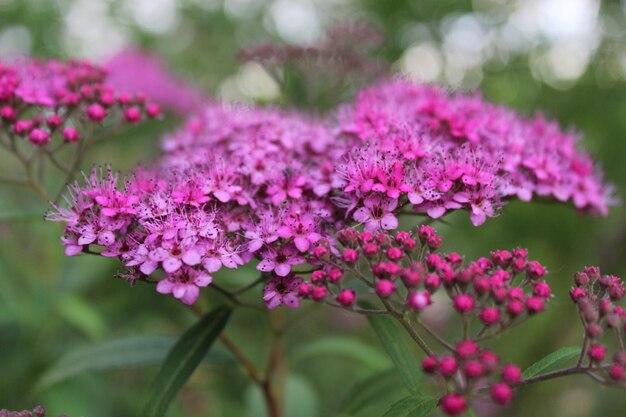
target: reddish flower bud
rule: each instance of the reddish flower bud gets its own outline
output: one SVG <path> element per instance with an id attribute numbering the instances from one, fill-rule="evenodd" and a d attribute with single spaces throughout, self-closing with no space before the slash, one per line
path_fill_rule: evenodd
<path id="1" fill-rule="evenodd" d="M 472 340 L 465 340 L 458 343 L 456 347 L 455 352 L 459 358 L 464 359 L 477 355 L 479 352 L 479 348 L 476 342 Z"/>
<path id="2" fill-rule="evenodd" d="M 160 116 L 161 111 L 159 105 L 155 103 L 148 103 L 146 106 L 146 112 L 148 116 L 152 118 L 156 118 Z"/>
<path id="3" fill-rule="evenodd" d="M 425 373 L 432 374 L 437 370 L 438 366 L 438 362 L 436 357 L 434 356 L 427 356 L 422 362 L 422 368 Z"/>
<path id="4" fill-rule="evenodd" d="M 603 330 L 601 326 L 597 323 L 593 323 L 589 325 L 588 325 L 585 330 L 586 333 L 589 338 L 594 339 L 601 337 L 603 333 Z"/>
<path id="5" fill-rule="evenodd" d="M 417 291 L 410 293 L 407 297 L 407 306 L 412 309 L 420 311 L 427 307 L 432 303 L 430 295 L 427 291 Z"/>
<path id="6" fill-rule="evenodd" d="M 428 291 L 433 292 L 437 290 L 441 285 L 441 280 L 438 275 L 434 274 L 429 274 L 424 281 L 424 285 Z"/>
<path id="7" fill-rule="evenodd" d="M 29 137 L 29 141 L 34 144 L 36 145 L 40 145 L 46 143 L 50 141 L 50 136 L 48 132 L 44 130 L 37 128 L 35 128 L 30 132 Z"/>
<path id="8" fill-rule="evenodd" d="M 588 353 L 589 358 L 594 362 L 595 362 L 599 363 L 603 361 L 607 353 L 607 349 L 604 345 L 600 344 L 594 344 L 590 346 Z"/>
<path id="9" fill-rule="evenodd" d="M 436 250 L 440 247 L 442 242 L 442 238 L 437 235 L 435 235 L 428 238 L 427 243 L 428 247 L 432 250 Z"/>
<path id="10" fill-rule="evenodd" d="M 574 280 L 576 285 L 579 286 L 583 286 L 588 284 L 590 280 L 588 275 L 586 273 L 582 272 L 577 272 L 574 276 Z"/>
<path id="11" fill-rule="evenodd" d="M 313 288 L 311 284 L 309 283 L 302 283 L 298 288 L 298 295 L 301 297 L 305 298 L 310 296 Z"/>
<path id="12" fill-rule="evenodd" d="M 463 262 L 463 258 L 457 253 L 452 252 L 454 253 L 450 253 L 446 256 L 446 260 L 452 265 L 456 267 L 460 266 Z"/>
<path id="13" fill-rule="evenodd" d="M 511 260 L 513 256 L 512 253 L 506 250 L 497 250 L 493 252 L 492 251 L 491 257 L 494 264 L 498 266 L 505 267 L 508 265 Z"/>
<path id="14" fill-rule="evenodd" d="M 327 278 L 329 282 L 333 283 L 337 283 L 343 276 L 343 271 L 339 269 L 333 269 L 328 272 L 328 276 Z"/>
<path id="15" fill-rule="evenodd" d="M 407 288 L 418 286 L 422 279 L 421 273 L 408 268 L 403 270 L 401 274 L 401 278 Z"/>
<path id="16" fill-rule="evenodd" d="M 590 267 L 586 267 L 584 271 L 585 275 L 586 273 L 590 279 L 591 280 L 595 280 L 599 278 L 600 276 L 600 269 L 596 266 L 592 266 Z"/>
<path id="17" fill-rule="evenodd" d="M 570 290 L 570 295 L 573 301 L 575 302 L 582 298 L 587 297 L 587 293 L 584 289 L 579 287 L 575 287 Z"/>
<path id="18" fill-rule="evenodd" d="M 622 365 L 626 365 L 626 351 L 619 351 L 614 354 L 613 358 L 615 362 L 620 364 Z"/>
<path id="19" fill-rule="evenodd" d="M 324 281 L 326 278 L 326 272 L 323 270 L 316 270 L 311 273 L 311 281 L 314 283 L 318 283 Z"/>
<path id="20" fill-rule="evenodd" d="M 77 142 L 79 139 L 79 134 L 77 130 L 73 128 L 69 127 L 68 128 L 64 128 L 62 131 L 62 135 L 64 139 L 68 142 Z"/>
<path id="21" fill-rule="evenodd" d="M 401 249 L 396 247 L 391 247 L 387 250 L 386 254 L 387 258 L 392 261 L 398 261 L 402 258 L 403 254 Z"/>
<path id="22" fill-rule="evenodd" d="M 479 317 L 483 324 L 488 325 L 492 325 L 500 321 L 500 310 L 494 307 L 486 307 L 480 312 Z"/>
<path id="23" fill-rule="evenodd" d="M 546 299 L 550 297 L 551 295 L 551 290 L 549 285 L 545 282 L 538 282 L 533 285 L 533 293 L 537 296 Z"/>
<path id="24" fill-rule="evenodd" d="M 57 114 L 53 114 L 49 116 L 48 117 L 46 123 L 50 129 L 55 129 L 59 127 L 62 123 L 62 119 Z"/>
<path id="25" fill-rule="evenodd" d="M 353 249 L 345 249 L 342 254 L 342 260 L 347 263 L 352 264 L 353 264 L 357 262 L 359 257 L 359 253 L 357 250 Z"/>
<path id="26" fill-rule="evenodd" d="M 542 312 L 544 309 L 544 301 L 542 298 L 533 296 L 534 297 L 529 297 L 526 301 L 526 307 L 529 315 L 530 314 L 534 314 Z"/>
<path id="27" fill-rule="evenodd" d="M 45 417 L 46 413 L 46 412 L 45 408 L 40 405 L 38 405 L 33 409 L 33 413 L 35 416 L 36 417 Z"/>
<path id="28" fill-rule="evenodd" d="M 381 297 L 389 297 L 395 290 L 395 284 L 393 281 L 385 279 L 384 279 L 377 281 L 375 290 L 377 295 Z"/>
<path id="29" fill-rule="evenodd" d="M 455 358 L 448 356 L 443 356 L 439 362 L 439 371 L 441 375 L 445 378 L 449 378 L 454 375 L 458 368 L 458 364 Z"/>
<path id="30" fill-rule="evenodd" d="M 328 248 L 327 248 L 324 246 L 317 246 L 314 250 L 313 254 L 316 259 L 324 259 L 328 256 L 329 252 Z"/>
<path id="31" fill-rule="evenodd" d="M 439 264 L 443 262 L 443 261 L 440 255 L 431 253 L 426 256 L 425 260 L 428 267 L 431 271 L 435 269 Z"/>
<path id="32" fill-rule="evenodd" d="M 0 110 L 0 117 L 6 122 L 12 123 L 16 120 L 17 114 L 14 109 L 10 106 L 3 106 Z"/>
<path id="33" fill-rule="evenodd" d="M 615 285 L 611 285 L 609 288 L 609 295 L 611 299 L 615 301 L 618 300 L 622 299 L 624 296 L 624 289 L 622 285 L 621 284 L 617 284 Z"/>
<path id="34" fill-rule="evenodd" d="M 483 375 L 484 371 L 484 367 L 483 367 L 482 363 L 476 360 L 470 360 L 464 365 L 463 369 L 463 373 L 467 379 L 475 379 L 479 378 Z"/>
<path id="35" fill-rule="evenodd" d="M 374 238 L 372 234 L 368 232 L 361 232 L 358 236 L 358 240 L 363 244 L 369 243 L 373 243 L 374 239 Z"/>
<path id="36" fill-rule="evenodd" d="M 511 364 L 505 364 L 502 370 L 502 377 L 503 381 L 510 385 L 514 385 L 520 382 L 522 375 L 522 371 L 518 366 Z"/>
<path id="37" fill-rule="evenodd" d="M 430 237 L 435 235 L 436 233 L 434 229 L 431 226 L 425 225 L 418 227 L 418 236 L 422 242 L 423 243 L 425 243 Z"/>
<path id="38" fill-rule="evenodd" d="M 21 135 L 23 135 L 27 133 L 31 130 L 33 126 L 33 122 L 30 120 L 19 120 L 14 124 L 13 129 L 13 130 L 16 134 Z"/>
<path id="39" fill-rule="evenodd" d="M 624 380 L 625 375 L 625 371 L 623 366 L 619 364 L 615 364 L 610 367 L 609 372 L 609 377 L 615 381 L 620 381 Z"/>
<path id="40" fill-rule="evenodd" d="M 505 383 L 495 383 L 491 388 L 490 392 L 492 400 L 497 404 L 502 405 L 508 405 L 511 401 L 513 397 L 513 392 L 510 386 Z"/>
<path id="41" fill-rule="evenodd" d="M 408 238 L 403 240 L 401 244 L 403 249 L 406 253 L 410 253 L 414 251 L 417 246 L 417 242 L 412 238 Z"/>
<path id="42" fill-rule="evenodd" d="M 480 353 L 480 360 L 483 364 L 486 373 L 490 373 L 494 372 L 497 368 L 499 363 L 499 359 L 497 355 L 491 351 L 485 350 Z"/>
<path id="43" fill-rule="evenodd" d="M 468 313 L 473 310 L 475 304 L 474 300 L 472 296 L 468 294 L 461 294 L 454 297 L 453 303 L 454 307 L 459 313 L 463 314 Z"/>
<path id="44" fill-rule="evenodd" d="M 350 247 L 356 244 L 358 239 L 358 235 L 356 231 L 352 228 L 342 229 L 337 235 L 337 238 L 342 245 Z"/>
<path id="45" fill-rule="evenodd" d="M 519 273 L 525 270 L 527 265 L 525 259 L 517 258 L 513 258 L 513 259 L 510 263 L 510 267 L 514 273 Z"/>
<path id="46" fill-rule="evenodd" d="M 133 106 L 128 108 L 124 110 L 124 118 L 130 123 L 136 123 L 140 121 L 141 119 L 141 113 L 139 109 L 137 107 Z"/>
<path id="47" fill-rule="evenodd" d="M 354 291 L 349 289 L 345 289 L 340 292 L 336 298 L 337 302 L 341 305 L 345 307 L 349 307 L 349 306 L 353 305 L 356 299 L 356 295 Z"/>
<path id="48" fill-rule="evenodd" d="M 371 259 L 379 255 L 379 246 L 373 243 L 368 243 L 363 246 L 363 252 L 367 258 Z"/>
<path id="49" fill-rule="evenodd" d="M 322 286 L 318 286 L 314 288 L 313 289 L 311 293 L 311 298 L 315 301 L 322 301 L 327 297 L 328 293 L 326 288 Z"/>
<path id="50" fill-rule="evenodd" d="M 452 416 L 456 416 L 461 414 L 465 412 L 467 408 L 467 402 L 461 394 L 452 393 L 454 394 L 448 394 L 441 398 L 439 403 L 442 410 L 445 414 Z"/>
<path id="51" fill-rule="evenodd" d="M 507 305 L 507 311 L 510 316 L 514 317 L 518 316 L 523 313 L 524 309 L 524 304 L 522 301 L 518 300 L 511 300 Z"/>
<path id="52" fill-rule="evenodd" d="M 478 295 L 483 295 L 489 292 L 491 287 L 491 285 L 489 281 L 486 277 L 480 277 L 475 280 L 473 284 L 474 290 Z"/>
<path id="53" fill-rule="evenodd" d="M 99 122 L 103 120 L 106 117 L 107 113 L 105 109 L 100 104 L 94 103 L 90 105 L 89 105 L 86 112 L 88 118 L 92 121 Z"/>

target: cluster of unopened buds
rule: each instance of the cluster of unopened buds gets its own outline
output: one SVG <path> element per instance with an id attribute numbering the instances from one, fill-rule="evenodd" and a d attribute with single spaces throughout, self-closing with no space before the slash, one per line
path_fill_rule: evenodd
<path id="1" fill-rule="evenodd" d="M 268 307 L 275 307 L 280 294 L 284 303 L 289 306 L 299 305 L 296 296 L 367 314 L 391 314 L 423 328 L 449 351 L 449 355 L 434 355 L 429 347 L 424 349 L 431 354 L 423 362 L 424 371 L 437 376 L 454 390 L 441 399 L 441 407 L 447 414 L 455 415 L 465 411 L 469 399 L 482 393 L 478 388 L 485 386 L 487 379 L 497 374 L 500 359 L 496 354 L 480 346 L 480 343 L 543 311 L 551 295 L 550 287 L 543 279 L 547 271 L 539 262 L 528 259 L 526 249 L 496 250 L 490 255 L 467 263 L 459 253 L 442 254 L 436 253 L 443 241 L 431 226 L 418 227 L 416 235 L 406 231 L 370 233 L 349 228 L 338 232 L 337 239 L 343 245 L 341 249 L 319 244 L 313 251 L 314 259 L 309 262 L 318 266 L 306 281 L 295 275 L 270 282 L 265 292 Z M 439 292 L 444 292 L 449 304 L 458 314 L 463 328 L 462 341 L 455 346 L 433 331 L 421 319 L 418 314 L 435 302 L 446 302 L 434 296 Z M 519 367 L 509 364 L 501 368 L 501 380 L 490 386 L 491 397 L 495 403 L 506 406 L 513 396 L 512 387 L 522 378 Z M 382 301 L 383 310 L 373 310 L 359 307 L 357 301 L 361 298 L 370 298 L 373 293 Z M 365 290 L 360 290 L 357 281 L 366 284 Z"/>
<path id="2" fill-rule="evenodd" d="M 45 408 L 40 405 L 31 410 L 12 411 L 5 409 L 0 409 L 0 417 L 46 417 L 46 412 Z M 66 417 L 65 415 L 61 415 L 58 417 Z"/>
<path id="3" fill-rule="evenodd" d="M 601 275 L 598 267 L 589 267 L 574 276 L 575 287 L 571 288 L 570 295 L 577 307 L 585 332 L 583 347 L 583 352 L 586 352 L 589 362 L 588 368 L 590 375 L 595 379 L 605 384 L 626 386 L 626 352 L 624 336 L 626 332 L 626 310 L 617 303 L 625 297 L 624 282 L 620 278 L 610 275 Z M 610 334 L 610 338 L 618 340 L 618 348 L 611 354 L 608 345 L 601 340 L 609 338 L 605 333 Z"/>

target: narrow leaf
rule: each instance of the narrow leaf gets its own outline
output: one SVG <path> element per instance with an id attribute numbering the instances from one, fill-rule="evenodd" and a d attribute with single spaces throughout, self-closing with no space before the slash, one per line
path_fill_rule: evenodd
<path id="1" fill-rule="evenodd" d="M 373 370 L 380 370 L 388 368 L 391 364 L 388 357 L 383 353 L 360 341 L 354 338 L 338 336 L 324 339 L 321 339 L 305 345 L 294 352 L 291 360 L 298 361 L 306 360 L 323 356 L 341 356 L 350 358 L 359 361 Z"/>
<path id="2" fill-rule="evenodd" d="M 149 401 L 142 415 L 146 417 L 160 417 L 165 414 L 170 403 L 180 389 L 191 375 L 224 327 L 231 313 L 231 309 L 225 306 L 221 306 L 208 313 L 182 335 L 178 341 L 169 352 L 153 384 Z"/>
<path id="3" fill-rule="evenodd" d="M 60 382 L 85 372 L 120 369 L 128 369 L 161 364 L 176 341 L 177 337 L 160 335 L 152 336 L 139 336 L 118 338 L 88 345 L 70 351 L 63 356 L 39 378 L 37 389 L 41 389 Z M 203 359 L 203 363 L 213 365 L 230 363 L 234 360 L 226 350 L 221 350 L 216 346 Z"/>
<path id="4" fill-rule="evenodd" d="M 423 376 L 417 359 L 412 352 L 410 346 L 407 341 L 404 331 L 393 318 L 387 316 L 377 315 L 369 315 L 368 319 L 371 325 L 377 334 L 399 372 L 402 379 L 408 391 L 414 394 L 419 394 L 421 380 Z"/>
<path id="5" fill-rule="evenodd" d="M 431 397 L 425 396 L 408 396 L 393 404 L 383 416 L 384 417 L 425 417 L 431 414 L 437 405 L 437 400 Z"/>
<path id="6" fill-rule="evenodd" d="M 578 357 L 581 351 L 581 347 L 564 347 L 546 356 L 527 368 L 523 373 L 523 377 L 524 379 L 551 372 L 560 369 L 563 364 Z"/>
<path id="7" fill-rule="evenodd" d="M 378 412 L 374 409 L 382 403 L 387 404 L 406 396 L 407 392 L 403 384 L 398 377 L 398 373 L 395 367 L 384 371 L 375 373 L 354 385 L 349 391 L 340 407 L 340 411 L 342 415 L 361 415 L 361 412 L 372 411 L 372 415 L 378 417 L 386 410 L 383 408 Z"/>

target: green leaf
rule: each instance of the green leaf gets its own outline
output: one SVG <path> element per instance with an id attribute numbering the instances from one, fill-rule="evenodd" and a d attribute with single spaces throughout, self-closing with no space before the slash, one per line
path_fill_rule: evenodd
<path id="1" fill-rule="evenodd" d="M 436 407 L 438 401 L 432 397 L 424 396 L 408 396 L 393 404 L 383 416 L 384 417 L 425 417 L 431 414 Z"/>
<path id="2" fill-rule="evenodd" d="M 222 330 L 229 318 L 232 309 L 226 306 L 220 306 L 208 313 L 189 329 L 181 337 L 169 352 L 153 384 L 149 401 L 142 415 L 146 417 L 159 417 L 164 416 L 170 403 L 178 391 L 189 378 Z"/>
<path id="3" fill-rule="evenodd" d="M 407 392 L 403 384 L 398 376 L 398 372 L 394 367 L 381 372 L 378 372 L 364 379 L 353 386 L 349 391 L 340 407 L 340 411 L 342 415 L 361 415 L 361 413 L 372 413 L 368 415 L 379 417 L 387 409 L 385 407 L 379 410 L 376 409 L 382 404 L 387 404 L 406 396 Z"/>
<path id="4" fill-rule="evenodd" d="M 357 360 L 373 370 L 380 370 L 388 368 L 391 364 L 388 357 L 377 350 L 362 342 L 357 339 L 348 337 L 338 336 L 318 340 L 305 345 L 294 352 L 292 356 L 292 360 L 297 361 L 307 360 L 324 356 L 342 356 Z"/>
<path id="5" fill-rule="evenodd" d="M 63 356 L 41 376 L 37 384 L 37 389 L 42 389 L 88 371 L 127 369 L 161 364 L 176 341 L 177 337 L 156 335 L 154 336 L 141 336 L 117 338 L 84 346 L 70 351 Z M 204 357 L 202 362 L 211 365 L 221 365 L 234 362 L 228 351 L 216 347 Z"/>
<path id="6" fill-rule="evenodd" d="M 404 331 L 394 319 L 390 317 L 381 315 L 369 315 L 368 320 L 380 339 L 399 372 L 402 379 L 408 391 L 413 394 L 419 394 L 420 390 L 421 380 L 423 376 L 417 359 L 412 352 L 410 346 L 407 341 Z"/>
<path id="7" fill-rule="evenodd" d="M 283 413 L 285 417 L 318 417 L 319 401 L 318 396 L 313 386 L 308 380 L 297 374 L 289 373 L 286 378 L 284 388 L 284 408 Z M 263 395 L 257 384 L 252 384 L 248 386 L 244 395 L 245 401 L 245 411 L 241 416 L 254 417 L 266 417 L 268 415 Z"/>
<path id="8" fill-rule="evenodd" d="M 581 351 L 581 347 L 564 347 L 546 356 L 537 362 L 525 369 L 522 375 L 524 379 L 551 372 L 560 368 L 565 363 L 578 357 Z"/>

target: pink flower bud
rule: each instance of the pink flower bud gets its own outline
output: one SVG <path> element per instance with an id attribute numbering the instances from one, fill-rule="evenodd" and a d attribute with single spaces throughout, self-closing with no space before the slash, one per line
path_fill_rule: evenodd
<path id="1" fill-rule="evenodd" d="M 19 135 L 23 135 L 27 133 L 31 130 L 33 126 L 33 122 L 30 120 L 19 120 L 14 124 L 13 128 L 14 132 Z"/>
<path id="2" fill-rule="evenodd" d="M 327 248 L 324 246 L 317 246 L 314 250 L 313 254 L 316 259 L 324 259 L 328 256 L 329 252 L 328 248 Z"/>
<path id="3" fill-rule="evenodd" d="M 443 261 L 440 255 L 431 253 L 426 256 L 425 260 L 427 265 L 430 270 L 433 270 Z"/>
<path id="4" fill-rule="evenodd" d="M 483 365 L 486 373 L 491 373 L 495 372 L 497 368 L 499 363 L 499 359 L 497 355 L 491 351 L 485 350 L 481 352 L 479 358 Z"/>
<path id="5" fill-rule="evenodd" d="M 407 298 L 407 306 L 415 310 L 420 311 L 427 307 L 432 303 L 430 295 L 427 291 L 416 291 L 409 294 Z"/>
<path id="6" fill-rule="evenodd" d="M 583 286 L 588 284 L 590 280 L 588 275 L 586 273 L 582 272 L 577 272 L 574 276 L 574 280 L 576 285 L 579 286 Z"/>
<path id="7" fill-rule="evenodd" d="M 69 127 L 68 128 L 64 128 L 62 132 L 62 135 L 67 142 L 77 142 L 79 139 L 79 134 L 77 130 L 73 128 Z"/>
<path id="8" fill-rule="evenodd" d="M 510 316 L 514 317 L 518 316 L 523 313 L 524 309 L 524 304 L 522 301 L 518 300 L 511 300 L 507 305 L 507 311 Z"/>
<path id="9" fill-rule="evenodd" d="M 502 377 L 503 381 L 510 385 L 514 385 L 521 381 L 522 374 L 521 370 L 518 366 L 511 364 L 505 364 L 502 370 Z"/>
<path id="10" fill-rule="evenodd" d="M 526 301 L 526 307 L 529 315 L 530 314 L 534 314 L 542 312 L 544 309 L 544 301 L 542 298 L 533 296 L 534 297 L 529 297 Z"/>
<path id="11" fill-rule="evenodd" d="M 597 323 L 591 323 L 586 327 L 585 331 L 588 337 L 592 339 L 595 339 L 601 337 L 603 333 L 603 330 L 601 326 Z"/>
<path id="12" fill-rule="evenodd" d="M 619 351 L 614 354 L 613 358 L 615 362 L 620 364 L 622 365 L 626 365 L 626 351 Z"/>
<path id="13" fill-rule="evenodd" d="M 513 256 L 510 251 L 504 250 L 497 250 L 491 253 L 491 255 L 493 263 L 498 266 L 505 267 L 506 267 L 511 260 Z"/>
<path id="14" fill-rule="evenodd" d="M 379 252 L 379 246 L 374 243 L 368 243 L 363 246 L 363 251 L 366 257 L 370 259 L 374 258 L 374 257 L 378 256 Z"/>
<path id="15" fill-rule="evenodd" d="M 480 378 L 484 372 L 484 368 L 480 361 L 474 360 L 470 360 L 464 365 L 463 369 L 463 373 L 467 379 L 475 379 Z"/>
<path id="16" fill-rule="evenodd" d="M 434 274 L 429 274 L 424 281 L 424 285 L 428 291 L 433 292 L 437 290 L 441 285 L 441 280 L 438 275 Z"/>
<path id="17" fill-rule="evenodd" d="M 455 358 L 449 356 L 445 356 L 440 359 L 439 365 L 439 371 L 442 376 L 447 379 L 454 375 L 458 368 L 458 364 Z"/>
<path id="18" fill-rule="evenodd" d="M 620 381 L 624 380 L 625 375 L 625 371 L 623 366 L 619 364 L 615 364 L 610 367 L 609 371 L 609 375 L 612 380 L 616 381 Z"/>
<path id="19" fill-rule="evenodd" d="M 343 229 L 337 233 L 337 239 L 342 245 L 347 246 L 352 246 L 357 243 L 358 235 L 356 231 L 352 228 Z"/>
<path id="20" fill-rule="evenodd" d="M 490 392 L 492 400 L 497 404 L 505 406 L 509 404 L 513 397 L 513 392 L 510 386 L 505 383 L 495 383 L 491 388 Z"/>
<path id="21" fill-rule="evenodd" d="M 611 299 L 615 301 L 618 300 L 622 299 L 624 296 L 624 289 L 622 285 L 620 284 L 614 284 L 616 285 L 611 285 L 609 288 L 609 295 Z"/>
<path id="22" fill-rule="evenodd" d="M 475 280 L 473 284 L 474 290 L 478 295 L 482 295 L 488 293 L 491 287 L 491 285 L 488 279 L 484 277 L 480 277 Z"/>
<path id="23" fill-rule="evenodd" d="M 377 295 L 385 298 L 390 296 L 395 290 L 395 284 L 393 281 L 385 279 L 384 279 L 377 281 L 375 290 Z"/>
<path id="24" fill-rule="evenodd" d="M 424 243 L 432 236 L 436 234 L 435 230 L 430 226 L 428 225 L 423 225 L 418 228 L 418 236 L 423 243 Z"/>
<path id="25" fill-rule="evenodd" d="M 17 114 L 14 109 L 10 106 L 3 106 L 0 110 L 0 117 L 5 121 L 10 123 L 14 122 L 17 116 Z"/>
<path id="26" fill-rule="evenodd" d="M 35 128 L 30 132 L 29 137 L 29 141 L 34 144 L 36 145 L 40 145 L 46 143 L 50 141 L 50 137 L 49 133 L 44 130 L 37 128 Z"/>
<path id="27" fill-rule="evenodd" d="M 438 366 L 438 362 L 436 357 L 434 356 L 427 356 L 422 362 L 422 368 L 424 372 L 428 374 L 432 374 L 437 370 Z"/>
<path id="28" fill-rule="evenodd" d="M 458 343 L 456 347 L 455 352 L 458 357 L 462 359 L 466 359 L 476 355 L 479 353 L 479 348 L 476 342 L 472 340 L 465 340 Z"/>
<path id="29" fill-rule="evenodd" d="M 386 254 L 387 258 L 392 261 L 397 261 L 401 259 L 402 259 L 403 254 L 401 249 L 396 247 L 391 247 L 387 250 Z"/>
<path id="30" fill-rule="evenodd" d="M 150 103 L 146 104 L 146 112 L 148 116 L 152 118 L 156 118 L 160 116 L 161 113 L 159 105 L 155 103 Z"/>
<path id="31" fill-rule="evenodd" d="M 367 232 L 362 232 L 358 235 L 358 239 L 361 244 L 372 243 L 373 243 L 374 239 L 373 235 L 371 233 Z"/>
<path id="32" fill-rule="evenodd" d="M 126 92 L 123 92 L 118 94 L 118 102 L 122 105 L 127 105 L 131 102 L 132 98 L 130 94 Z"/>
<path id="33" fill-rule="evenodd" d="M 298 288 L 298 295 L 301 297 L 305 298 L 310 296 L 313 288 L 311 284 L 309 283 L 302 283 Z"/>
<path id="34" fill-rule="evenodd" d="M 106 116 L 107 114 L 105 109 L 100 104 L 94 103 L 90 105 L 89 105 L 87 109 L 87 117 L 92 121 L 99 122 L 103 120 Z"/>
<path id="35" fill-rule="evenodd" d="M 427 243 L 428 247 L 432 250 L 436 250 L 440 247 L 442 242 L 442 238 L 441 237 L 437 235 L 432 235 L 434 236 L 429 237 L 427 241 Z"/>
<path id="36" fill-rule="evenodd" d="M 336 298 L 337 302 L 341 305 L 345 307 L 348 307 L 354 304 L 356 297 L 354 290 L 344 289 L 339 294 Z"/>
<path id="37" fill-rule="evenodd" d="M 311 298 L 315 301 L 322 301 L 326 298 L 328 293 L 326 288 L 322 286 L 316 286 L 318 287 L 314 287 L 311 293 Z"/>
<path id="38" fill-rule="evenodd" d="M 588 353 L 589 358 L 594 362 L 599 363 L 603 361 L 607 353 L 607 349 L 604 345 L 600 344 L 594 344 L 590 346 Z"/>
<path id="39" fill-rule="evenodd" d="M 449 253 L 446 257 L 446 259 L 449 263 L 455 267 L 456 267 L 460 266 L 463 262 L 463 258 L 457 253 L 453 252 L 454 253 Z"/>
<path id="40" fill-rule="evenodd" d="M 130 123 L 136 123 L 140 121 L 141 119 L 141 113 L 139 109 L 137 107 L 133 106 L 128 108 L 124 110 L 124 118 Z"/>
<path id="41" fill-rule="evenodd" d="M 546 299 L 550 297 L 551 295 L 551 290 L 549 285 L 545 282 L 537 282 L 533 287 L 533 294 L 537 296 Z"/>
<path id="42" fill-rule="evenodd" d="M 353 264 L 357 262 L 359 257 L 359 253 L 357 250 L 353 249 L 345 249 L 342 254 L 342 260 L 347 263 L 352 264 Z"/>
<path id="43" fill-rule="evenodd" d="M 55 129 L 59 127 L 62 123 L 62 119 L 56 114 L 51 114 L 47 119 L 47 124 L 50 129 Z"/>
<path id="44" fill-rule="evenodd" d="M 337 268 L 333 269 L 328 272 L 328 276 L 327 278 L 329 282 L 333 283 L 337 283 L 343 276 L 343 271 Z"/>
<path id="45" fill-rule="evenodd" d="M 468 294 L 460 294 L 455 297 L 453 301 L 454 308 L 460 313 L 463 314 L 468 313 L 473 310 L 475 305 L 474 300 L 472 296 Z"/>
<path id="46" fill-rule="evenodd" d="M 570 290 L 570 295 L 573 301 L 575 302 L 582 298 L 583 298 L 587 297 L 587 293 L 584 289 L 579 287 L 575 287 Z"/>
<path id="47" fill-rule="evenodd" d="M 441 398 L 439 403 L 441 408 L 444 413 L 450 416 L 456 416 L 461 414 L 465 412 L 467 408 L 467 402 L 461 394 L 452 393 L 454 394 L 448 394 Z"/>
<path id="48" fill-rule="evenodd" d="M 114 95 L 110 92 L 105 92 L 100 98 L 99 100 L 102 105 L 106 107 L 110 107 L 115 104 L 115 99 Z"/>
<path id="49" fill-rule="evenodd" d="M 528 270 L 528 274 L 531 279 L 536 279 L 541 278 L 545 276 L 546 272 L 545 268 L 538 262 L 536 261 L 529 261 L 527 266 Z"/>
<path id="50" fill-rule="evenodd" d="M 500 321 L 500 310 L 494 307 L 486 307 L 480 312 L 479 317 L 483 324 L 488 325 L 492 325 Z"/>

